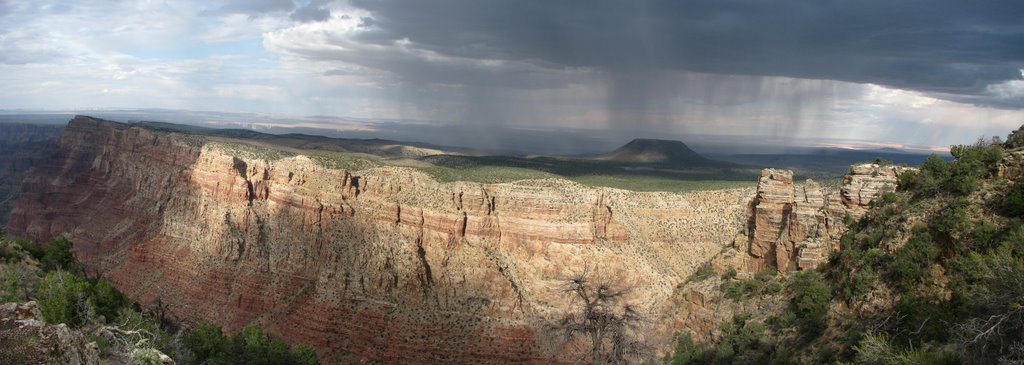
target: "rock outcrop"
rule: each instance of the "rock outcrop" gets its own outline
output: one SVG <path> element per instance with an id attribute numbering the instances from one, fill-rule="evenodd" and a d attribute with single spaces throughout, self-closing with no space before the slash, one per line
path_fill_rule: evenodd
<path id="1" fill-rule="evenodd" d="M 62 324 L 50 325 L 43 323 L 43 319 L 35 301 L 25 303 L 8 303 L 0 305 L 0 363 L 11 364 L 99 365 L 99 353 L 97 345 L 87 340 L 85 335 Z"/>
<path id="2" fill-rule="evenodd" d="M 848 216 L 855 219 L 863 215 L 872 201 L 885 192 L 895 190 L 899 174 L 913 168 L 875 164 L 858 164 L 851 166 L 850 172 L 845 175 L 838 194 L 828 194 L 819 184 L 809 179 L 802 185 L 794 185 L 792 172 L 787 170 L 767 169 L 763 170 L 759 179 L 756 197 L 749 203 L 748 212 L 749 259 L 746 270 L 757 271 L 769 267 L 784 271 L 813 268 L 825 260 L 832 251 L 839 249 L 839 239 L 845 230 L 844 219 Z"/>
<path id="3" fill-rule="evenodd" d="M 687 193 L 641 193 L 603 188 L 589 188 L 562 180 L 536 180 L 502 184 L 440 183 L 413 168 L 385 167 L 354 171 L 327 168 L 301 155 L 271 161 L 231 155 L 214 140 L 77 116 L 67 127 L 56 150 L 28 176 L 9 223 L 12 234 L 40 240 L 63 233 L 75 242 L 76 256 L 90 272 L 106 276 L 120 289 L 144 305 L 161 304 L 171 315 L 186 323 L 217 322 L 232 330 L 256 321 L 288 341 L 313 345 L 330 362 L 439 363 L 549 363 L 557 354 L 547 348 L 541 322 L 567 308 L 567 298 L 557 290 L 562 280 L 585 266 L 637 288 L 631 300 L 641 307 L 661 311 L 676 285 L 729 242 L 743 222 L 743 197 L 751 194 L 749 189 Z"/>
<path id="4" fill-rule="evenodd" d="M 1004 153 L 1003 159 L 999 165 L 999 169 L 997 172 L 997 176 L 1007 178 L 1008 180 L 1015 181 L 1024 175 L 1024 148 L 1018 148 L 1009 150 Z M 1024 139 L 1024 129 L 1019 129 L 1011 135 L 1011 137 L 1016 136 L 1017 140 Z M 1013 146 L 1016 144 L 1011 144 L 1008 140 L 1007 145 L 1009 146 Z"/>

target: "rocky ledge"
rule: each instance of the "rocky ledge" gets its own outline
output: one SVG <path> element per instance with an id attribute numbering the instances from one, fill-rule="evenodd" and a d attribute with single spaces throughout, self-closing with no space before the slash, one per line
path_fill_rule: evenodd
<path id="1" fill-rule="evenodd" d="M 676 285 L 720 250 L 743 224 L 743 198 L 751 189 L 669 194 L 590 188 L 560 180 L 538 180 L 501 184 L 441 183 L 414 169 L 394 167 L 353 170 L 327 168 L 301 155 L 273 160 L 234 155 L 219 142 L 192 135 L 166 132 L 79 116 L 69 123 L 55 152 L 28 176 L 11 218 L 10 232 L 39 240 L 63 233 L 76 243 L 76 255 L 91 273 L 101 274 L 142 305 L 159 304 L 184 323 L 213 322 L 232 330 L 255 321 L 288 341 L 313 345 L 327 362 L 444 363 L 547 363 L 558 359 L 542 323 L 566 308 L 569 300 L 557 290 L 564 279 L 588 266 L 600 275 L 635 287 L 631 301 L 652 312 L 663 310 Z"/>

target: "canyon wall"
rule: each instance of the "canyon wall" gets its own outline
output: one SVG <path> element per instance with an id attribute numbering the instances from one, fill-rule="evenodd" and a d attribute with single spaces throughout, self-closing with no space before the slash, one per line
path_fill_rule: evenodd
<path id="1" fill-rule="evenodd" d="M 42 240 L 62 233 L 75 242 L 75 253 L 89 271 L 109 278 L 117 287 L 146 306 L 158 304 L 183 323 L 216 322 L 232 330 L 255 321 L 293 343 L 312 344 L 328 362 L 437 363 L 549 363 L 563 352 L 542 325 L 570 304 L 559 289 L 566 278 L 588 266 L 596 274 L 636 288 L 630 300 L 655 317 L 664 309 L 676 285 L 733 239 L 743 224 L 747 189 L 686 193 L 641 193 L 604 188 L 590 188 L 562 180 L 533 180 L 502 184 L 440 183 L 413 168 L 385 167 L 354 171 L 326 168 L 301 155 L 270 161 L 231 155 L 214 140 L 82 117 L 71 120 L 54 152 L 27 177 L 8 226 L 15 235 Z"/>
<path id="2" fill-rule="evenodd" d="M 39 159 L 43 157 L 56 146 L 58 137 L 63 129 L 62 125 L 5 122 L 0 124 L 0 224 L 6 224 L 14 203 L 20 191 L 21 181 L 24 175 Z"/>
<path id="3" fill-rule="evenodd" d="M 827 192 L 818 184 L 809 178 L 802 186 L 793 185 L 793 173 L 787 170 L 767 169 L 763 170 L 759 179 L 756 196 L 750 203 L 748 210 L 749 259 L 747 270 L 752 272 L 771 267 L 783 271 L 814 268 L 826 260 L 832 251 L 840 249 L 839 241 L 846 228 L 844 220 L 860 218 L 872 202 L 883 194 L 896 189 L 899 174 L 915 168 L 888 165 L 868 164 L 854 164 L 845 176 L 838 192 Z"/>
<path id="4" fill-rule="evenodd" d="M 899 174 L 914 168 L 872 164 L 855 164 L 844 177 L 837 191 L 830 191 L 809 178 L 801 185 L 793 183 L 793 171 L 777 169 L 764 169 L 759 178 L 756 192 L 747 205 L 745 234 L 738 234 L 731 247 L 724 250 L 709 263 L 719 273 L 735 267 L 739 271 L 734 278 L 715 278 L 684 283 L 678 288 L 665 306 L 661 321 L 672 324 L 672 331 L 691 331 L 699 341 L 715 338 L 722 323 L 732 320 L 738 313 L 751 313 L 756 316 L 768 313 L 777 313 L 790 304 L 778 293 L 758 296 L 741 300 L 728 299 L 720 286 L 725 281 L 749 279 L 762 270 L 788 271 L 812 269 L 825 262 L 833 251 L 840 250 L 840 239 L 847 229 L 845 221 L 859 219 L 867 210 L 872 202 L 886 192 L 896 189 Z"/>

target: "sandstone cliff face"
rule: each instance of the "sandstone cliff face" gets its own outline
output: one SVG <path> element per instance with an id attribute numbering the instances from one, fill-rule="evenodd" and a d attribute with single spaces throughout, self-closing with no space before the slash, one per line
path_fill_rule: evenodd
<path id="1" fill-rule="evenodd" d="M 41 158 L 54 148 L 63 126 L 55 125 L 11 123 L 0 123 L 0 224 L 6 224 L 13 205 L 20 191 L 20 182 L 25 173 Z"/>
<path id="2" fill-rule="evenodd" d="M 856 219 L 863 215 L 871 202 L 885 192 L 895 190 L 899 174 L 914 168 L 871 164 L 851 165 L 850 172 L 845 175 L 839 192 L 830 196 L 815 182 L 809 179 L 801 186 L 794 186 L 790 170 L 764 169 L 758 181 L 757 195 L 749 204 L 748 215 L 749 255 L 754 259 L 746 260 L 748 271 L 756 271 L 769 267 L 784 271 L 813 268 L 824 261 L 833 250 L 839 249 L 839 240 L 846 228 L 842 220 L 847 216 Z"/>
<path id="3" fill-rule="evenodd" d="M 698 192 L 683 195 L 588 188 L 556 179 L 501 184 L 439 183 L 414 169 L 391 167 L 349 171 L 325 168 L 302 156 L 267 161 L 231 156 L 215 144 L 188 136 L 79 117 L 70 122 L 56 151 L 28 177 L 9 224 L 13 234 L 40 239 L 64 233 L 76 243 L 76 255 L 91 271 L 109 278 L 116 286 L 147 306 L 159 302 L 183 322 L 212 321 L 232 329 L 256 321 L 290 341 L 314 345 L 328 361 L 406 363 L 547 363 L 556 352 L 545 347 L 541 321 L 566 308 L 566 298 L 558 293 L 559 281 L 588 265 L 603 275 L 637 287 L 633 300 L 642 307 L 661 311 L 675 286 L 730 241 L 743 222 L 743 198 L 750 190 Z"/>

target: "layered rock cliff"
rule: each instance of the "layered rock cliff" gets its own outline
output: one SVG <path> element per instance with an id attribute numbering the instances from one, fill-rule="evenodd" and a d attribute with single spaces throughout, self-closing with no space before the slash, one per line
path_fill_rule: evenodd
<path id="1" fill-rule="evenodd" d="M 20 191 L 20 182 L 25 173 L 41 158 L 54 148 L 63 126 L 57 125 L 18 123 L 6 122 L 0 124 L 0 224 L 6 223 L 14 203 Z"/>
<path id="2" fill-rule="evenodd" d="M 561 180 L 536 180 L 502 184 L 440 183 L 411 168 L 385 167 L 354 171 L 326 168 L 301 155 L 271 161 L 233 155 L 211 140 L 78 116 L 68 124 L 57 149 L 28 176 L 9 223 L 12 233 L 37 240 L 64 233 L 75 242 L 76 255 L 89 271 L 103 275 L 143 305 L 158 303 L 183 322 L 214 321 L 233 329 L 256 321 L 290 341 L 314 345 L 328 361 L 404 363 L 547 363 L 560 352 L 549 345 L 541 322 L 566 308 L 567 300 L 558 290 L 561 280 L 588 266 L 603 276 L 637 287 L 631 300 L 652 313 L 663 309 L 675 286 L 729 242 L 744 220 L 744 199 L 749 189 L 671 194 L 588 188 Z"/>
<path id="3" fill-rule="evenodd" d="M 690 331 L 701 341 L 716 338 L 721 324 L 731 320 L 739 313 L 751 313 L 758 315 L 777 313 L 789 303 L 778 293 L 767 293 L 742 300 L 727 299 L 721 287 L 725 282 L 749 279 L 764 270 L 790 271 L 812 269 L 825 262 L 833 251 L 840 250 L 840 239 L 847 229 L 844 221 L 859 218 L 865 214 L 872 202 L 886 192 L 895 190 L 899 174 L 913 168 L 872 164 L 855 164 L 845 175 L 837 191 L 830 191 L 809 178 L 802 184 L 794 184 L 792 170 L 764 169 L 759 177 L 756 193 L 747 205 L 747 225 L 733 242 L 733 246 L 725 249 L 709 263 L 717 272 L 711 279 L 688 282 L 679 287 L 665 306 L 663 322 L 672 323 L 673 331 Z M 717 273 L 726 272 L 729 268 L 739 269 L 735 277 L 719 277 Z"/>
<path id="4" fill-rule="evenodd" d="M 864 214 L 871 202 L 886 192 L 895 190 L 899 174 L 914 168 L 877 164 L 857 164 L 851 166 L 850 170 L 844 177 L 839 191 L 828 194 L 815 181 L 808 179 L 802 186 L 793 185 L 793 172 L 786 170 L 766 169 L 762 171 L 758 184 L 756 197 L 751 201 L 748 210 L 749 255 L 754 259 L 749 261 L 749 271 L 758 271 L 769 266 L 784 271 L 813 268 L 825 260 L 832 251 L 839 249 L 839 239 L 846 229 L 844 220 L 858 218 Z"/>

